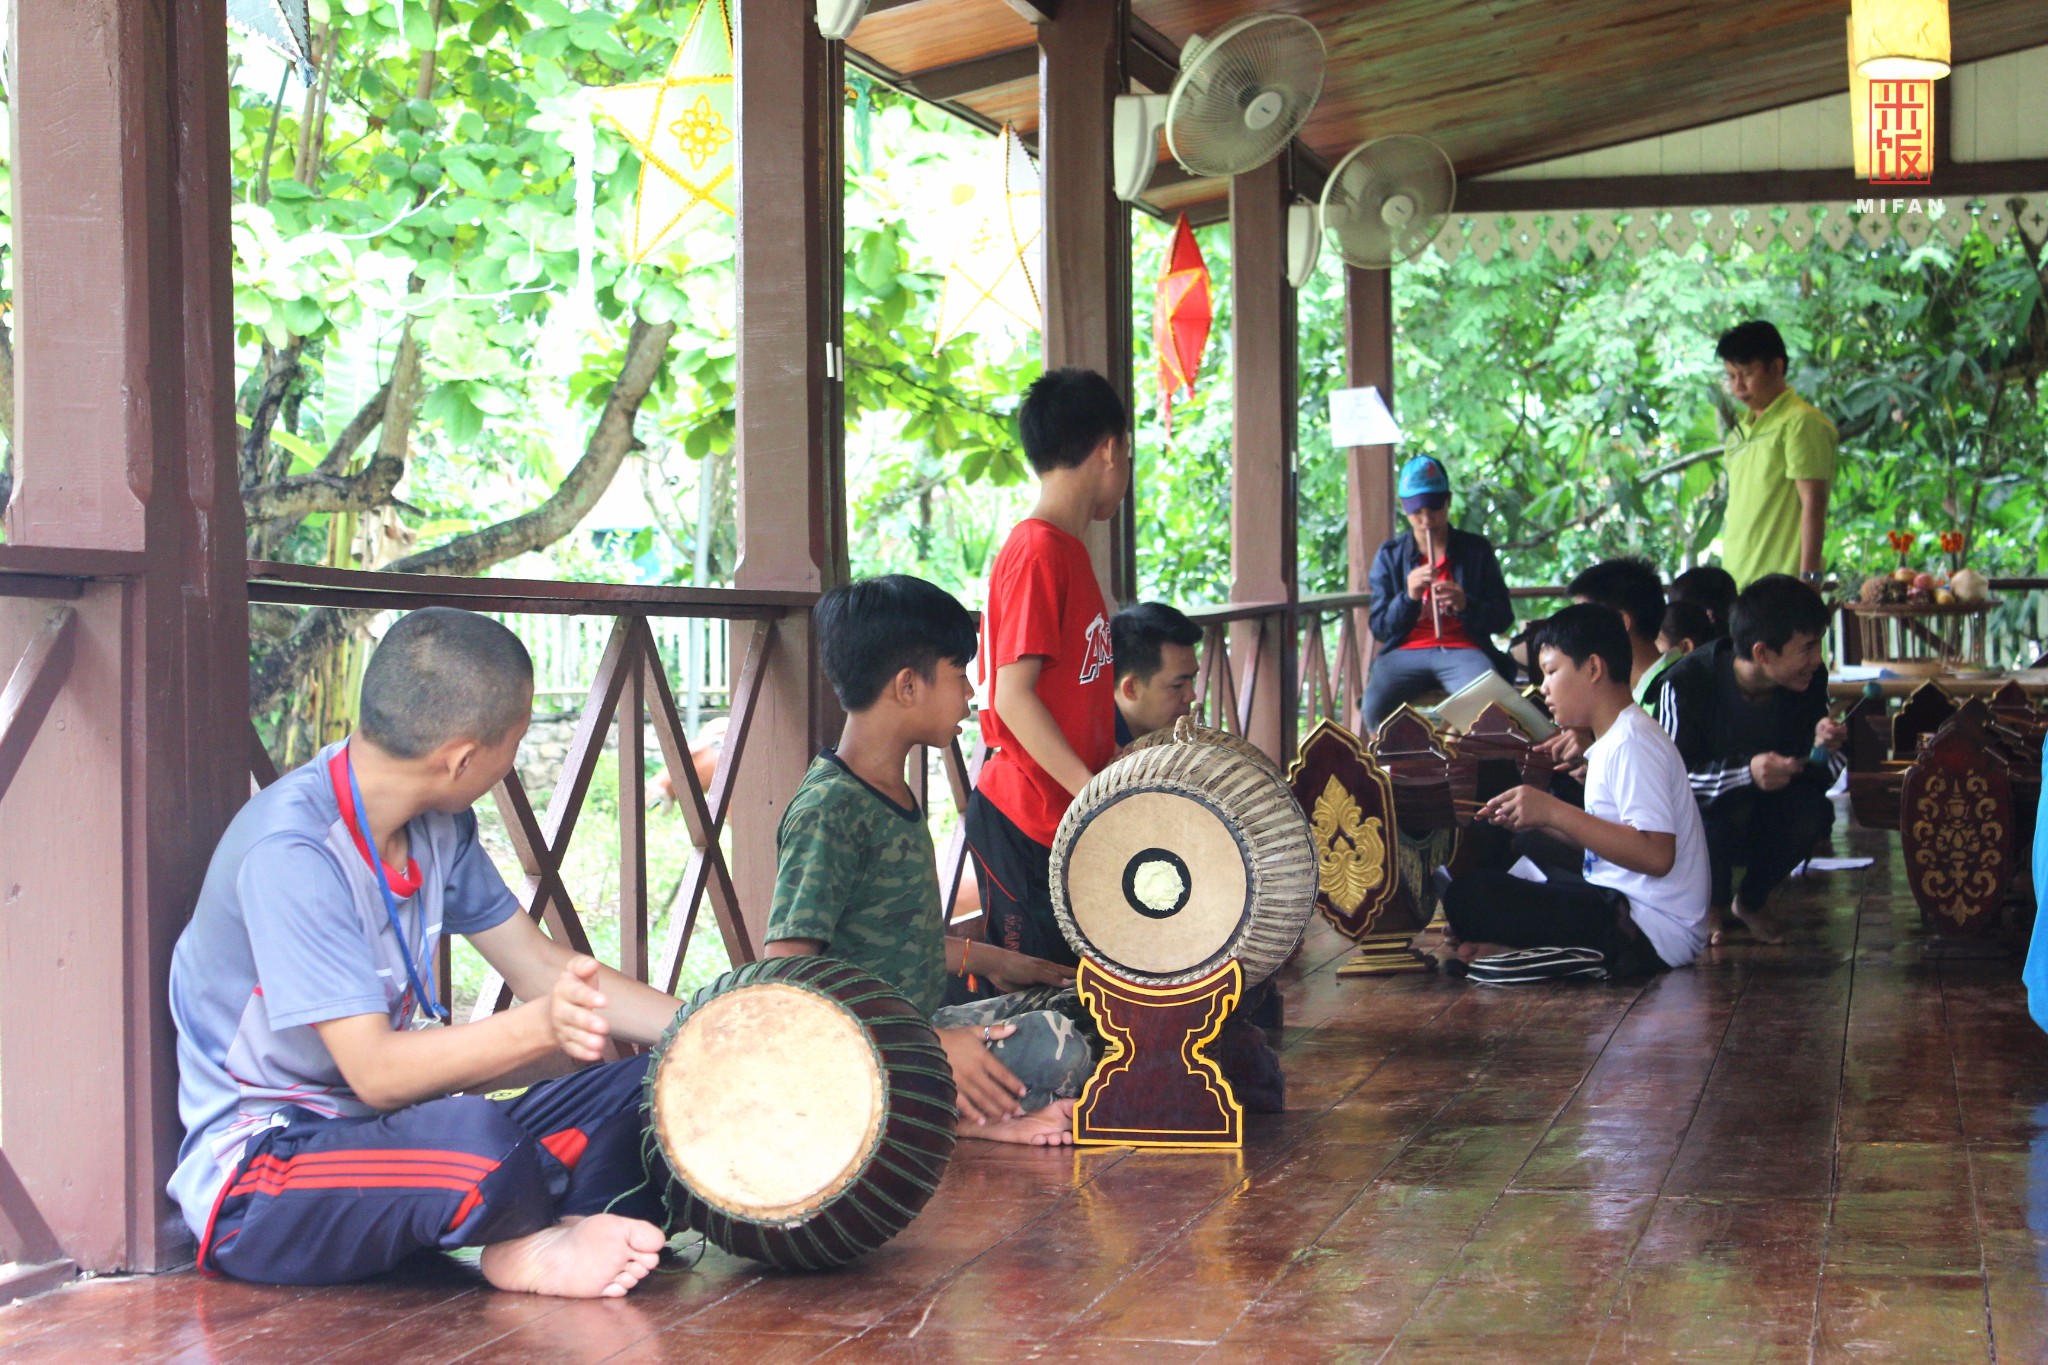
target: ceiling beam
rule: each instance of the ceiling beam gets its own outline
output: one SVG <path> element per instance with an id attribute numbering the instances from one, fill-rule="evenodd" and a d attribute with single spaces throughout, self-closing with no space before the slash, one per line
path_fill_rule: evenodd
<path id="1" fill-rule="evenodd" d="M 1178 73 L 1179 50 L 1160 31 L 1132 15 L 1126 44 L 1125 67 L 1127 77 L 1154 93 L 1167 94 Z"/>
<path id="2" fill-rule="evenodd" d="M 1039 47 L 1035 44 L 1029 44 L 956 63 L 905 74 L 902 79 L 911 93 L 934 102 L 954 101 L 998 86 L 1037 78 L 1039 71 Z"/>
<path id="3" fill-rule="evenodd" d="M 1584 177 L 1537 180 L 1464 180 L 1457 186 L 1457 212 L 1534 212 L 1795 203 L 1880 198 L 1937 198 L 2048 191 L 2048 159 L 1939 165 L 1929 186 L 1875 185 L 1855 177 L 1850 169 L 1711 173 L 1693 175 Z"/>

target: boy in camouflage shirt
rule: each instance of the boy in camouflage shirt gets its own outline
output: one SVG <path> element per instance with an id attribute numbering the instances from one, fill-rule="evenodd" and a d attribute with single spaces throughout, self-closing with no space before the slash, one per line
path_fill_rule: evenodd
<path id="1" fill-rule="evenodd" d="M 945 933 L 935 854 L 928 827 L 904 776 L 908 754 L 917 745 L 944 746 L 957 737 L 974 692 L 966 668 L 977 650 L 971 615 L 944 590 L 912 576 L 886 576 L 832 590 L 816 609 L 824 666 L 847 717 L 839 745 L 818 755 L 778 828 L 778 872 L 765 949 L 768 957 L 825 954 L 863 968 L 892 985 L 931 1019 L 951 1064 L 958 1093 L 960 1136 L 1037 1145 L 1070 1144 L 1072 1103 L 1099 1060 L 1100 1044 L 1072 989 L 1070 968 Z M 941 1009 L 947 974 L 973 971 L 1010 994 Z"/>

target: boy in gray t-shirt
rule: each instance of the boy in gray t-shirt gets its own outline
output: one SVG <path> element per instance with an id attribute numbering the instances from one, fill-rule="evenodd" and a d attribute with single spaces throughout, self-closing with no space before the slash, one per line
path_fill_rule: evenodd
<path id="1" fill-rule="evenodd" d="M 169 995 L 179 1034 L 180 1110 L 187 1131 L 169 1189 L 200 1241 L 200 1269 L 267 1283 L 334 1284 L 373 1275 L 424 1249 L 483 1246 L 482 1271 L 497 1287 L 573 1297 L 619 1297 L 648 1273 L 662 1248 L 662 1179 L 650 1179 L 641 1157 L 640 1091 L 646 1056 L 581 1070 L 510 1094 L 474 1095 L 497 1078 L 561 1057 L 596 1062 L 608 1034 L 643 1043 L 659 1039 L 679 1002 L 557 944 L 523 913 L 479 844 L 472 805 L 507 775 L 531 712 L 532 668 L 524 647 L 503 625 L 468 612 L 434 607 L 406 615 L 387 633 L 364 674 L 359 731 L 252 798 L 226 831 L 173 957 Z M 436 944 L 444 932 L 465 934 L 525 1003 L 485 1020 L 448 1029 L 433 987 Z"/>

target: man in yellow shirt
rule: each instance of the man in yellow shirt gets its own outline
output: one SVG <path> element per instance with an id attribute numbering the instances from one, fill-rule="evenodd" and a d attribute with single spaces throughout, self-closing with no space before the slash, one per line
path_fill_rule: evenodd
<path id="1" fill-rule="evenodd" d="M 1827 503 L 1835 471 L 1838 434 L 1831 421 L 1786 384 L 1787 351 L 1778 329 L 1770 321 L 1745 321 L 1722 335 L 1717 346 L 1729 394 L 1748 410 L 1727 437 L 1725 461 L 1730 485 L 1723 537 L 1722 564 L 1741 588 L 1770 573 L 1796 574 L 1816 585 L 1821 579 Z"/>

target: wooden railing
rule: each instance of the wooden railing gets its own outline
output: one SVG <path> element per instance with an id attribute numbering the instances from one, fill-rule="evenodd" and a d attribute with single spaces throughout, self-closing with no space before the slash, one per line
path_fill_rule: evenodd
<path id="1" fill-rule="evenodd" d="M 0 598 L 24 600 L 46 608 L 0 685 L 0 802 L 4 802 L 51 710 L 70 679 L 78 654 L 79 615 L 71 603 L 82 597 L 88 584 L 103 576 L 120 578 L 133 557 L 0 546 Z M 70 1279 L 77 1272 L 38 1206 L 0 1147 L 0 1301 L 35 1293 Z M 8 1111 L 11 1123 L 56 1122 L 63 1109 L 62 1097 L 55 1097 L 48 1113 Z"/>
<path id="2" fill-rule="evenodd" d="M 578 952 L 591 952 L 591 938 L 564 876 L 564 864 L 610 736 L 615 733 L 620 847 L 618 969 L 671 993 L 677 989 L 701 910 L 708 901 L 728 958 L 737 966 L 758 955 L 722 841 L 735 788 L 777 643 L 776 622 L 813 606 L 814 594 L 531 580 L 438 578 L 252 562 L 249 583 L 251 602 L 384 611 L 443 604 L 498 614 L 560 613 L 611 617 L 612 626 L 544 813 L 540 814 L 516 769 L 491 793 L 525 880 L 516 892 L 529 915 Z M 743 660 L 733 683 L 728 726 L 709 782 L 699 780 L 669 673 L 648 621 L 657 617 L 686 617 L 731 622 L 735 655 Z M 661 942 L 650 942 L 645 727 L 651 726 L 693 846 Z M 502 980 L 491 974 L 475 1001 L 477 1018 L 509 1006 L 512 997 Z M 440 968 L 443 999 L 453 998 L 451 959 L 445 943 Z M 252 728 L 258 782 L 275 778 Z"/>

